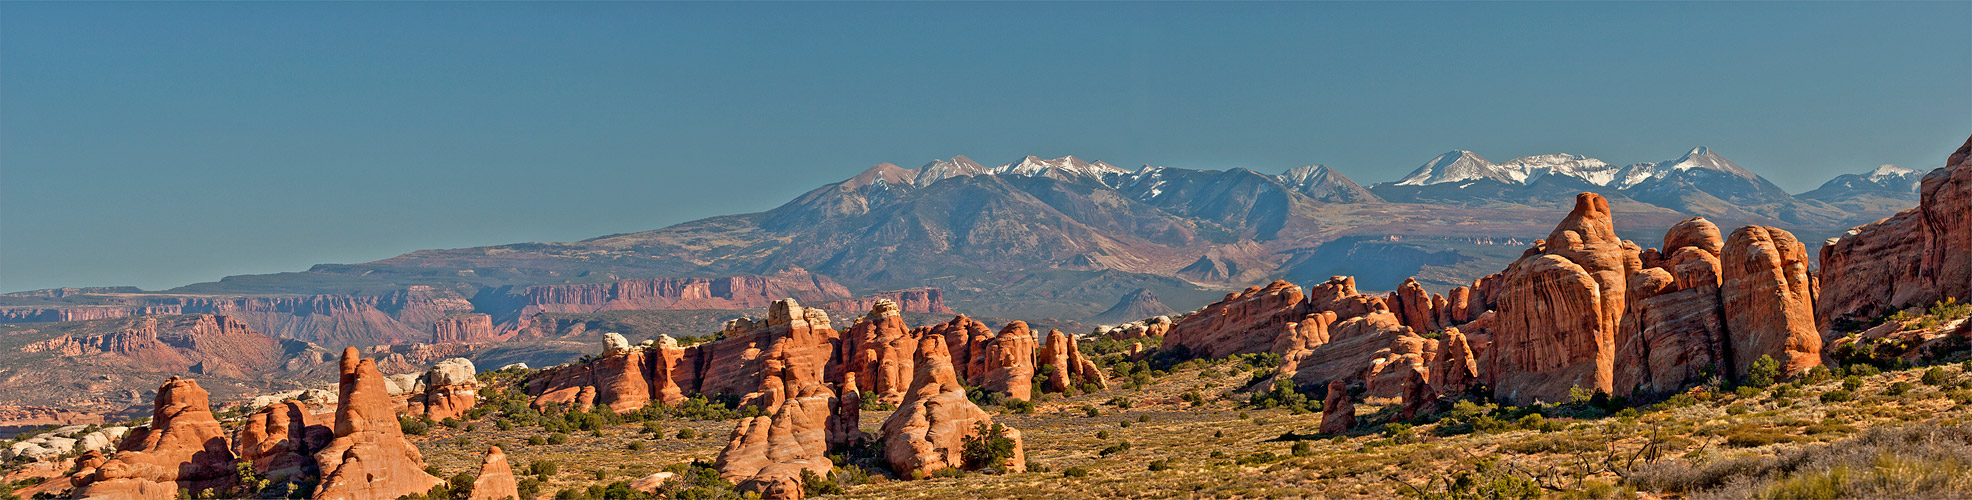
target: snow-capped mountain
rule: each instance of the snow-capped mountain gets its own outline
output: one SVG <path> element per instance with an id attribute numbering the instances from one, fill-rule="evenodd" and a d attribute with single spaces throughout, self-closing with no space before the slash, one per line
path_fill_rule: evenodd
<path id="1" fill-rule="evenodd" d="M 1593 191 L 1614 198 L 1626 198 L 1665 208 L 1716 217 L 1748 214 L 1799 223 L 1820 223 L 1840 219 L 1844 215 L 1824 205 L 1800 202 L 1768 181 L 1716 153 L 1701 145 L 1672 160 L 1640 163 L 1619 167 L 1598 159 L 1572 154 L 1553 154 L 1522 157 L 1496 164 L 1463 149 L 1440 155 L 1398 181 L 1374 185 L 1369 189 L 1384 199 L 1397 202 L 1444 203 L 1471 205 L 1504 203 L 1540 205 L 1578 191 Z"/>
<path id="2" fill-rule="evenodd" d="M 1491 181 L 1509 184 L 1522 184 L 1525 180 L 1524 176 L 1516 177 L 1512 171 L 1503 169 L 1475 153 L 1464 150 L 1455 150 L 1438 156 L 1394 184 L 1400 186 L 1425 186 L 1441 184 L 1483 181 Z"/>
<path id="3" fill-rule="evenodd" d="M 1326 165 L 1307 165 L 1292 168 L 1275 177 L 1279 182 L 1294 190 L 1315 200 L 1330 203 L 1358 203 L 1376 201 L 1381 201 L 1367 189 Z"/>
<path id="4" fill-rule="evenodd" d="M 1919 186 L 1924 174 L 1916 170 L 1888 164 L 1877 167 L 1871 171 L 1857 174 L 1846 174 L 1838 176 L 1825 183 L 1815 190 L 1801 195 L 1805 197 L 1815 192 L 1838 190 L 1861 191 L 1877 191 L 1902 195 L 1906 194 L 1912 199 L 1916 199 Z"/>
<path id="5" fill-rule="evenodd" d="M 1061 180 L 1073 180 L 1080 178 L 1101 180 L 1108 174 L 1126 174 L 1131 172 L 1100 161 L 1090 162 L 1070 156 L 1053 159 L 1045 159 L 1032 156 L 1028 156 L 1016 163 L 1011 163 L 994 168 L 990 171 L 995 175 L 1033 176 L 1044 176 Z"/>
<path id="6" fill-rule="evenodd" d="M 1820 201 L 1859 215 L 1865 220 L 1915 206 L 1919 197 L 1918 189 L 1925 172 L 1886 164 L 1867 172 L 1837 176 L 1814 190 L 1799 194 L 1799 198 Z"/>
<path id="7" fill-rule="evenodd" d="M 922 187 L 944 179 L 954 177 L 987 174 L 992 173 L 990 169 L 963 155 L 957 155 L 948 160 L 940 159 L 932 160 L 919 168 L 913 186 Z"/>

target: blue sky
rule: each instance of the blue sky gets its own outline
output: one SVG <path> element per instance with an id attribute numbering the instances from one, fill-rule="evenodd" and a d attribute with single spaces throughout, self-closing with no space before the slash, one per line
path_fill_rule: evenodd
<path id="1" fill-rule="evenodd" d="M 0 2 L 0 292 L 60 286 L 136 285 L 155 290 L 229 275 L 301 270 L 314 263 L 370 261 L 417 249 L 576 239 L 654 228 L 706 216 L 766 210 L 802 192 L 886 161 L 909 167 L 960 153 L 993 165 L 1029 154 L 1196 168 L 1246 167 L 1270 173 L 1309 163 L 1329 164 L 1362 183 L 1392 180 L 1448 149 L 1469 149 L 1495 160 L 1552 152 L 1582 153 L 1620 164 L 1668 159 L 1703 144 L 1795 192 L 1883 163 L 1936 168 L 1972 127 L 1972 3 L 988 3 L 52 3 Z"/>

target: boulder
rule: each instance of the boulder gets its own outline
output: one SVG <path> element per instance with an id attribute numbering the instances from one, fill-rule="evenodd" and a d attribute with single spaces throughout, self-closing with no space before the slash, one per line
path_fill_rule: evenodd
<path id="1" fill-rule="evenodd" d="M 882 424 L 881 431 L 885 458 L 893 470 L 905 477 L 928 477 L 930 473 L 949 468 L 970 468 L 962 456 L 964 440 L 979 434 L 980 427 L 993 428 L 992 417 L 970 401 L 958 379 L 941 336 L 926 336 L 921 342 L 914 362 L 917 369 L 912 385 L 898 409 Z M 1013 455 L 1005 466 L 1008 471 L 1025 471 L 1024 445 L 1020 433 L 1013 428 L 1004 428 L 1004 436 L 1014 442 Z"/>
<path id="2" fill-rule="evenodd" d="M 126 439 L 120 452 L 95 469 L 76 493 L 77 498 L 137 499 L 175 499 L 180 488 L 199 493 L 208 489 L 223 493 L 235 485 L 234 456 L 225 432 L 210 411 L 207 392 L 194 380 L 172 377 L 159 388 L 150 427 L 139 429 Z"/>
<path id="3" fill-rule="evenodd" d="M 1334 380 L 1327 383 L 1327 393 L 1324 400 L 1322 417 L 1319 432 L 1327 434 L 1341 434 L 1356 426 L 1355 408 L 1349 397 L 1347 387 L 1341 380 Z"/>
<path id="4" fill-rule="evenodd" d="M 507 457 L 498 446 L 490 446 L 483 457 L 478 474 L 473 483 L 469 500 L 504 500 L 511 499 L 520 500 L 520 495 L 517 489 L 516 481 Z"/>
<path id="5" fill-rule="evenodd" d="M 475 376 L 476 370 L 471 361 L 464 358 L 451 358 L 433 365 L 424 375 L 424 406 L 426 416 L 435 420 L 463 416 L 477 403 L 479 384 Z"/>
<path id="6" fill-rule="evenodd" d="M 628 484 L 630 488 L 647 493 L 656 494 L 664 485 L 677 478 L 677 474 L 672 472 L 657 472 L 632 481 Z"/>
<path id="7" fill-rule="evenodd" d="M 345 349 L 342 360 L 339 387 L 339 405 L 335 413 L 333 439 L 314 457 L 321 471 L 321 481 L 312 498 L 316 500 L 385 500 L 415 493 L 425 493 L 441 481 L 426 472 L 422 454 L 402 434 L 385 386 L 384 378 L 371 360 L 362 358 L 354 347 Z"/>

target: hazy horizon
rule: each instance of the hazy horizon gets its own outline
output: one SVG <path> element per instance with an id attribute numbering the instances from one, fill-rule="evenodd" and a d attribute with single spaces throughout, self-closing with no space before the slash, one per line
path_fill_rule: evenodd
<path id="1" fill-rule="evenodd" d="M 235 275 L 305 270 L 311 264 L 366 262 L 420 249 L 568 240 L 652 229 L 709 216 L 760 211 L 884 161 L 913 169 L 929 160 L 963 154 L 991 167 L 1028 155 L 1215 170 L 1241 167 L 1271 174 L 1305 164 L 1327 164 L 1364 185 L 1394 180 L 1446 150 L 1467 149 L 1496 162 L 1534 154 L 1574 153 L 1620 165 L 1668 160 L 1703 145 L 1797 194 L 1838 175 L 1893 164 L 1922 171 L 1938 167 L 1972 127 L 1971 3 L 1927 3 L 872 4 L 508 3 L 9 3 L 0 6 L 0 218 L 0 291 L 119 285 L 163 289 Z"/>

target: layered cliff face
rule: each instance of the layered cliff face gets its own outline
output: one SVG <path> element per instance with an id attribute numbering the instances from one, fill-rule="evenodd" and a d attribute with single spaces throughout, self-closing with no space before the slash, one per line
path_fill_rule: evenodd
<path id="1" fill-rule="evenodd" d="M 821 308 L 834 311 L 868 311 L 874 307 L 877 301 L 888 300 L 895 304 L 899 310 L 909 312 L 932 313 L 941 313 L 948 314 L 954 312 L 945 304 L 943 290 L 927 286 L 909 289 L 875 292 L 859 298 L 838 300 L 823 304 Z"/>
<path id="2" fill-rule="evenodd" d="M 451 314 L 433 323 L 430 343 L 466 343 L 495 341 L 500 339 L 502 335 L 496 330 L 491 315 L 481 313 Z"/>
<path id="3" fill-rule="evenodd" d="M 158 314 L 203 314 L 228 316 L 270 336 L 293 339 L 334 346 L 387 344 L 429 338 L 433 323 L 448 315 L 473 311 L 473 304 L 453 290 L 414 286 L 383 294 L 353 295 L 333 294 L 270 296 L 254 295 L 246 296 L 120 293 L 86 295 L 94 304 L 60 307 L 18 307 L 0 308 L 0 322 L 43 321 L 64 321 Z"/>
<path id="4" fill-rule="evenodd" d="M 521 305 L 514 311 L 516 318 L 524 318 L 540 312 L 589 312 L 636 309 L 759 309 L 783 297 L 815 302 L 851 296 L 849 290 L 827 277 L 810 273 L 800 268 L 791 268 L 773 275 L 751 275 L 716 278 L 670 278 L 628 279 L 607 283 L 530 286 L 521 291 L 517 299 Z"/>
<path id="5" fill-rule="evenodd" d="M 1819 257 L 1821 289 L 1815 299 L 1816 314 L 1824 331 L 1843 331 L 1904 308 L 1927 305 L 1946 298 L 1972 299 L 1972 138 L 1949 157 L 1944 166 L 1925 175 L 1920 183 L 1919 207 L 1853 229 L 1822 247 Z"/>

